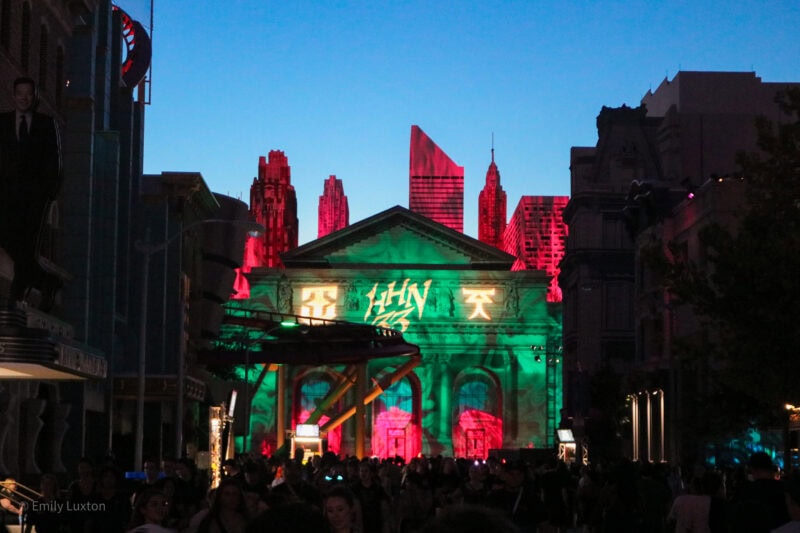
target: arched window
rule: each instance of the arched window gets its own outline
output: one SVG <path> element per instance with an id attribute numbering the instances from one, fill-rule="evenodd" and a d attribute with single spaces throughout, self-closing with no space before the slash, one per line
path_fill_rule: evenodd
<path id="1" fill-rule="evenodd" d="M 489 392 L 489 387 L 485 382 L 477 381 L 469 381 L 461 387 L 458 393 L 458 399 L 457 406 L 459 415 L 468 410 L 473 410 L 488 411 L 487 406 L 489 402 L 488 394 Z"/>
<path id="2" fill-rule="evenodd" d="M 30 54 L 31 24 L 31 9 L 29 3 L 25 2 L 22 7 L 21 41 L 20 60 L 23 70 L 27 72 L 29 68 Z"/>
<path id="3" fill-rule="evenodd" d="M 47 26 L 42 25 L 40 29 L 39 54 L 39 78 L 38 82 L 40 91 L 45 91 L 48 87 L 48 47 L 49 45 L 48 40 L 49 38 Z"/>
<path id="4" fill-rule="evenodd" d="M 401 380 L 394 384 L 389 388 L 385 390 L 378 400 L 384 404 L 386 410 L 393 408 L 406 412 L 412 413 L 412 390 L 408 380 Z"/>
<path id="5" fill-rule="evenodd" d="M 331 388 L 331 384 L 327 381 L 319 378 L 313 378 L 304 382 L 300 388 L 300 410 L 298 423 L 303 423 L 310 413 L 316 409 L 316 405 L 327 395 Z"/>
<path id="6" fill-rule="evenodd" d="M 326 372 L 312 371 L 297 378 L 294 399 L 293 427 L 297 424 L 302 424 L 307 422 L 311 414 L 315 412 L 321 401 L 325 399 L 332 390 L 334 381 L 333 377 Z M 342 445 L 342 430 L 341 426 L 327 433 L 328 450 L 339 453 Z M 330 418 L 324 414 L 316 424 L 323 427 Z M 339 411 L 335 407 L 333 411 Z"/>

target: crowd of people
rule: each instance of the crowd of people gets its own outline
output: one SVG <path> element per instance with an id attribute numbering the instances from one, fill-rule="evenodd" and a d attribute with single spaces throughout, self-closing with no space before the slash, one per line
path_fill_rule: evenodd
<path id="1" fill-rule="evenodd" d="M 11 479 L 3 483 L 0 505 L 8 523 L 24 522 L 22 531 L 44 533 L 233 533 L 278 532 L 384 533 L 480 532 L 597 533 L 745 533 L 800 531 L 800 477 L 792 474 L 781 479 L 768 455 L 755 452 L 746 465 L 727 469 L 698 466 L 685 470 L 666 464 L 637 463 L 625 460 L 589 466 L 563 463 L 554 458 L 534 464 L 488 457 L 486 461 L 447 457 L 416 457 L 411 460 L 341 457 L 328 453 L 305 462 L 299 457 L 278 459 L 247 455 L 224 462 L 222 482 L 209 491 L 206 471 L 199 471 L 191 460 L 168 458 L 144 462 L 144 479 L 131 483 L 111 464 L 94 465 L 88 460 L 80 461 L 75 478 L 61 491 L 58 477 L 50 474 L 41 475 L 40 497 L 24 502 L 14 493 Z"/>

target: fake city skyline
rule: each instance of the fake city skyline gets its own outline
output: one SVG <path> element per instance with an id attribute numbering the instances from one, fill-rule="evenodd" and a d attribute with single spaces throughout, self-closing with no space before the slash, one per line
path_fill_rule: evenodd
<path id="1" fill-rule="evenodd" d="M 300 244 L 316 239 L 318 198 L 329 175 L 342 179 L 351 205 L 350 221 L 357 221 L 395 205 L 408 205 L 408 128 L 417 123 L 465 170 L 464 232 L 476 238 L 478 198 L 490 160 L 493 134 L 496 161 L 508 196 L 509 214 L 522 195 L 569 195 L 571 146 L 592 146 L 597 142 L 596 118 L 603 106 L 637 105 L 645 93 L 680 71 L 754 71 L 765 81 L 800 79 L 798 62 L 786 59 L 800 56 L 796 29 L 800 24 L 800 4 L 783 0 L 768 4 L 746 1 L 720 9 L 718 3 L 700 0 L 689 5 L 632 3 L 460 3 L 412 1 L 368 6 L 360 2 L 227 3 L 203 1 L 187 6 L 180 2 L 155 1 L 151 106 L 147 110 L 144 158 L 145 172 L 200 171 L 211 190 L 247 201 L 259 156 L 280 149 L 289 158 L 297 191 Z M 120 0 L 120 5 L 146 26 L 149 22 L 149 0 Z"/>

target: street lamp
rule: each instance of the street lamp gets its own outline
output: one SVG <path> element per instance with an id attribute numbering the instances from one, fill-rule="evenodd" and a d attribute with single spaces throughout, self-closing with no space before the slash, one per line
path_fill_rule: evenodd
<path id="1" fill-rule="evenodd" d="M 794 405 L 787 402 L 784 406 L 786 413 L 784 433 L 784 472 L 787 474 L 792 472 L 793 468 L 793 454 L 794 450 L 792 445 L 796 442 L 793 435 L 800 419 L 800 407 Z"/>
<path id="2" fill-rule="evenodd" d="M 135 447 L 135 469 L 141 472 L 143 465 L 144 415 L 144 407 L 146 376 L 146 349 L 148 294 L 150 259 L 154 254 L 164 250 L 181 235 L 202 225 L 215 223 L 239 226 L 245 228 L 250 236 L 258 236 L 266 230 L 263 225 L 247 220 L 223 219 L 205 219 L 193 222 L 187 225 L 163 242 L 159 243 L 150 243 L 150 232 L 149 227 L 145 233 L 145 241 L 136 240 L 134 247 L 143 255 L 141 286 L 142 293 L 141 300 L 138 364 L 137 377 L 137 401 Z M 184 372 L 184 362 L 182 354 L 177 366 L 177 381 L 176 418 L 177 452 L 180 457 L 182 434 L 180 426 L 183 414 Z"/>

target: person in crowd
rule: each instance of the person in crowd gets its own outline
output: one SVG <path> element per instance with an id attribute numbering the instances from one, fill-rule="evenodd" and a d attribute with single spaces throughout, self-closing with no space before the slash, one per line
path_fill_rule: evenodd
<path id="1" fill-rule="evenodd" d="M 583 465 L 580 470 L 580 475 L 577 486 L 576 502 L 577 524 L 584 530 L 592 530 L 599 524 L 600 518 L 599 507 L 598 503 L 599 499 L 600 486 L 595 473 L 589 465 Z"/>
<path id="2" fill-rule="evenodd" d="M 353 492 L 345 485 L 338 485 L 331 488 L 324 497 L 323 509 L 329 528 L 330 533 L 351 533 L 360 532 L 357 526 L 359 521 L 358 516 L 358 507 L 356 503 L 356 498 Z"/>
<path id="3" fill-rule="evenodd" d="M 144 479 L 134 488 L 131 498 L 132 503 L 136 499 L 139 493 L 152 488 L 157 488 L 161 473 L 159 463 L 157 460 L 150 458 L 146 458 L 143 462 Z"/>
<path id="4" fill-rule="evenodd" d="M 528 467 L 523 461 L 509 461 L 502 465 L 498 473 L 502 485 L 491 492 L 488 499 L 489 506 L 499 510 L 523 531 L 536 531 L 539 525 L 545 519 L 545 510 L 538 492 L 530 481 L 528 474 Z"/>
<path id="5" fill-rule="evenodd" d="M 77 479 L 71 482 L 67 490 L 67 500 L 70 505 L 70 510 L 68 514 L 69 530 L 73 533 L 85 533 L 86 529 L 86 523 L 88 519 L 88 513 L 85 509 L 85 504 L 91 503 L 95 495 L 96 489 L 96 485 L 95 470 L 93 462 L 89 459 L 84 457 L 80 459 L 77 465 Z"/>
<path id="6" fill-rule="evenodd" d="M 469 467 L 467 473 L 467 479 L 461 483 L 461 492 L 464 504 L 471 505 L 485 505 L 487 497 L 489 493 L 488 488 L 485 483 L 485 470 L 484 466 L 481 462 L 476 460 Z"/>
<path id="7" fill-rule="evenodd" d="M 434 504 L 437 513 L 446 507 L 459 503 L 463 503 L 463 496 L 460 490 L 463 480 L 458 465 L 453 457 L 441 457 L 438 463 L 438 467 L 433 480 L 434 488 Z"/>
<path id="8" fill-rule="evenodd" d="M 640 465 L 639 476 L 639 488 L 642 511 L 642 520 L 644 529 L 651 531 L 662 531 L 672 502 L 672 493 L 666 479 L 666 473 L 656 463 L 646 462 Z M 704 493 L 710 495 L 708 491 L 713 489 L 706 484 L 706 478 L 710 479 L 711 471 L 704 478 Z"/>
<path id="9" fill-rule="evenodd" d="M 731 515 L 730 529 L 732 533 L 754 533 L 767 532 L 789 522 L 789 516 L 786 506 L 783 485 L 777 478 L 777 468 L 768 454 L 764 452 L 755 452 L 750 457 L 747 464 L 747 468 L 749 480 L 742 485 L 732 505 L 733 511 Z"/>
<path id="10" fill-rule="evenodd" d="M 168 528 L 163 525 L 167 510 L 167 501 L 163 494 L 156 488 L 149 488 L 139 493 L 135 500 L 128 533 L 176 533 L 176 530 Z"/>
<path id="11" fill-rule="evenodd" d="M 389 516 L 390 512 L 388 496 L 378 481 L 374 465 L 366 460 L 362 460 L 358 467 L 358 476 L 351 487 L 357 499 L 361 512 L 361 532 L 366 533 L 389 533 Z"/>
<path id="12" fill-rule="evenodd" d="M 23 512 L 23 506 L 18 495 L 16 493 L 16 481 L 12 478 L 7 478 L 2 483 L 0 490 L 0 511 L 2 511 L 2 524 L 18 525 Z"/>
<path id="13" fill-rule="evenodd" d="M 25 533 L 31 533 L 35 530 L 36 533 L 59 533 L 62 531 L 61 524 L 61 518 L 59 511 L 62 507 L 64 503 L 60 497 L 60 490 L 58 477 L 51 473 L 41 475 L 39 489 L 41 496 L 36 499 L 36 505 L 31 505 L 28 511 L 24 529 Z"/>
<path id="14" fill-rule="evenodd" d="M 280 500 L 286 503 L 299 501 L 304 502 L 321 509 L 322 501 L 320 491 L 311 483 L 303 479 L 301 468 L 293 459 L 286 459 L 282 465 L 282 478 L 276 478 L 270 491 L 273 500 Z"/>
<path id="15" fill-rule="evenodd" d="M 226 459 L 222 464 L 224 478 L 232 480 L 243 486 L 245 482 L 245 478 L 244 473 L 240 465 L 236 459 Z"/>
<path id="16" fill-rule="evenodd" d="M 675 533 L 710 533 L 710 519 L 711 497 L 704 489 L 702 477 L 695 477 L 690 481 L 688 492 L 675 498 L 670 509 L 667 520 Z"/>
<path id="17" fill-rule="evenodd" d="M 412 461 L 406 467 L 407 471 L 404 475 L 400 491 L 395 501 L 395 510 L 396 530 L 402 533 L 406 533 L 414 531 L 425 523 L 428 519 L 434 515 L 434 506 L 433 493 L 426 477 L 415 469 Z"/>
<path id="18" fill-rule="evenodd" d="M 329 531 L 326 519 L 321 510 L 306 503 L 296 502 L 270 508 L 259 515 L 248 524 L 246 533 L 317 533 Z"/>
<path id="19" fill-rule="evenodd" d="M 198 479 L 196 466 L 193 460 L 186 458 L 182 458 L 176 464 L 175 473 L 177 478 L 181 482 L 177 485 L 182 492 L 182 497 L 186 506 L 186 515 L 190 517 L 196 513 L 205 502 L 206 491 L 202 482 Z"/>
<path id="20" fill-rule="evenodd" d="M 244 533 L 249 517 L 243 492 L 240 483 L 234 479 L 223 479 L 217 488 L 210 509 L 198 526 L 197 533 Z"/>
<path id="21" fill-rule="evenodd" d="M 247 490 L 252 492 L 263 493 L 267 491 L 269 487 L 266 474 L 265 468 L 261 465 L 253 461 L 248 461 L 245 465 L 243 470 L 244 480 L 243 486 Z"/>
<path id="22" fill-rule="evenodd" d="M 210 511 L 216 496 L 216 488 L 210 488 L 206 493 L 205 497 L 202 500 L 197 511 L 190 517 L 189 523 L 184 533 L 197 533 L 200 524 L 206 517 Z"/>
<path id="23" fill-rule="evenodd" d="M 547 516 L 545 521 L 540 527 L 544 533 L 561 533 L 570 525 L 567 501 L 567 493 L 569 481 L 569 475 L 565 463 L 551 456 L 547 461 L 540 477 L 540 489 Z"/>
<path id="24" fill-rule="evenodd" d="M 523 533 L 518 527 L 499 511 L 482 506 L 462 505 L 464 506 L 452 506 L 447 508 L 419 529 L 417 533 Z"/>
<path id="25" fill-rule="evenodd" d="M 794 472 L 784 478 L 783 483 L 787 512 L 790 518 L 788 522 L 772 530 L 772 533 L 800 533 L 800 473 Z"/>
<path id="26" fill-rule="evenodd" d="M 129 496 L 121 490 L 120 474 L 114 467 L 106 466 L 99 470 L 96 488 L 96 492 L 92 501 L 97 504 L 97 509 L 88 515 L 88 533 L 121 533 L 125 531 L 126 521 L 132 512 Z"/>

